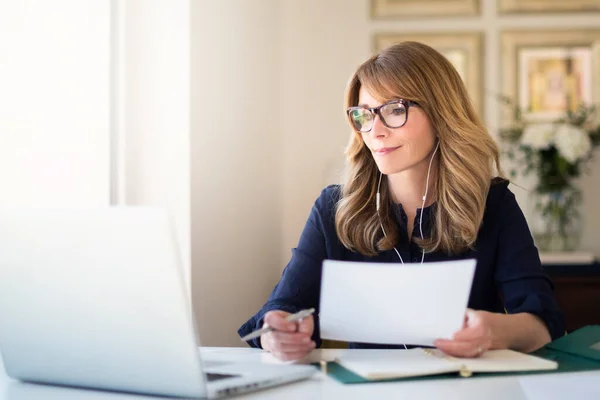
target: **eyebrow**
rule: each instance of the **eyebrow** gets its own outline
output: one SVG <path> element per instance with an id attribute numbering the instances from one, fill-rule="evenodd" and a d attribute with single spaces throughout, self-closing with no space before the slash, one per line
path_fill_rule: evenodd
<path id="1" fill-rule="evenodd" d="M 375 108 L 378 107 L 382 105 L 384 105 L 388 103 L 396 101 L 401 100 L 400 98 L 396 99 L 393 99 L 382 102 L 381 104 L 377 106 L 373 106 L 371 107 L 367 104 L 359 104 L 355 107 Z"/>

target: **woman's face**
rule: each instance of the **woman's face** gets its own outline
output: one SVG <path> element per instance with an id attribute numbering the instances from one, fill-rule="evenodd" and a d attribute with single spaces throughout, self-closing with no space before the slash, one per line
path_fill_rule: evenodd
<path id="1" fill-rule="evenodd" d="M 384 175 L 390 175 L 417 168 L 421 168 L 423 163 L 426 167 L 429 162 L 429 156 L 435 144 L 436 137 L 426 113 L 419 107 L 413 105 L 408 108 L 408 117 L 405 124 L 399 128 L 389 128 L 383 124 L 379 116 L 376 116 L 371 131 L 361 134 L 366 145 L 370 150 L 379 169 Z M 359 94 L 359 106 L 376 107 L 382 104 L 373 97 L 365 88 L 361 87 Z"/>

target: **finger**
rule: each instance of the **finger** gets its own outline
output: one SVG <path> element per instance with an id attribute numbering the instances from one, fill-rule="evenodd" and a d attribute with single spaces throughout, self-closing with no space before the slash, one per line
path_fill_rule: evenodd
<path id="1" fill-rule="evenodd" d="M 276 352 L 287 353 L 303 352 L 312 351 L 315 347 L 315 343 L 313 342 L 297 344 L 283 343 L 274 341 L 271 346 L 271 350 Z"/>
<path id="2" fill-rule="evenodd" d="M 311 339 L 309 335 L 305 333 L 293 333 L 273 331 L 269 335 L 275 340 L 282 343 L 297 344 L 307 344 L 311 342 Z"/>
<path id="3" fill-rule="evenodd" d="M 478 348 L 473 346 L 471 343 L 449 341 L 445 342 L 436 342 L 435 344 L 438 349 L 447 354 L 451 356 L 458 357 L 465 357 L 469 358 L 476 357 L 479 353 Z"/>
<path id="4" fill-rule="evenodd" d="M 268 350 L 272 353 L 277 353 L 281 355 L 288 353 L 307 353 L 315 349 L 316 344 L 313 340 L 306 344 L 297 345 L 282 343 L 276 341 L 269 338 L 267 340 L 268 346 Z"/>
<path id="5" fill-rule="evenodd" d="M 434 342 L 435 346 L 443 352 L 452 356 L 461 357 L 476 357 L 480 355 L 489 348 L 489 344 L 484 342 L 470 341 L 459 341 L 451 340 L 439 339 Z"/>
<path id="6" fill-rule="evenodd" d="M 279 346 L 288 344 L 298 346 L 310 346 L 313 342 L 311 338 L 307 334 L 303 333 L 293 333 L 276 331 L 272 331 L 262 335 L 261 343 L 268 343 L 272 346 L 276 344 Z"/>
<path id="7" fill-rule="evenodd" d="M 436 347 L 441 346 L 446 348 L 453 347 L 466 347 L 470 346 L 474 348 L 475 348 L 484 342 L 480 340 L 478 341 L 461 341 L 449 339 L 438 339 L 434 341 L 434 346 Z"/>
<path id="8" fill-rule="evenodd" d="M 266 314 L 264 318 L 264 322 L 269 326 L 279 331 L 294 332 L 296 331 L 296 324 L 285 320 L 285 315 L 290 315 L 286 313 L 283 316 L 281 311 L 271 311 Z"/>
<path id="9" fill-rule="evenodd" d="M 300 360 L 306 357 L 310 352 L 311 351 L 301 351 L 297 352 L 276 352 L 272 353 L 276 358 L 282 361 L 293 361 Z"/>
<path id="10" fill-rule="evenodd" d="M 311 336 L 314 330 L 314 320 L 312 316 L 309 316 L 299 321 L 298 326 L 298 332 L 308 334 L 308 336 Z"/>

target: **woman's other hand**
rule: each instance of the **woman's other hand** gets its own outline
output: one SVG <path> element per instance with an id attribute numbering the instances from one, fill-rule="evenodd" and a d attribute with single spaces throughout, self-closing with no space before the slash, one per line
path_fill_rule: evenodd
<path id="1" fill-rule="evenodd" d="M 461 357 L 478 357 L 488 350 L 494 348 L 504 348 L 495 341 L 494 327 L 495 323 L 494 319 L 496 314 L 484 311 L 476 311 L 471 309 L 467 309 L 463 326 L 463 328 L 454 334 L 452 340 L 444 339 L 439 339 L 434 342 L 435 347 L 452 356 Z"/>

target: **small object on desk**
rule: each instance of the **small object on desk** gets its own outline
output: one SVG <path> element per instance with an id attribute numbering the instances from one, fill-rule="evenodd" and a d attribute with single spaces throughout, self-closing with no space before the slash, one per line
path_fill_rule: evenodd
<path id="1" fill-rule="evenodd" d="M 459 372 L 459 375 L 464 378 L 470 377 L 472 376 L 472 372 L 469 368 L 464 365 L 462 365 Z"/>
<path id="2" fill-rule="evenodd" d="M 323 360 L 320 361 L 321 370 L 324 375 L 327 375 L 327 361 Z"/>
<path id="3" fill-rule="evenodd" d="M 315 312 L 315 308 L 308 309 L 302 310 L 294 314 L 288 315 L 285 319 L 290 322 L 302 320 L 302 319 L 311 315 Z M 264 327 L 255 331 L 254 331 L 247 335 L 241 338 L 242 341 L 247 341 L 255 338 L 260 336 L 265 333 L 270 332 L 276 330 L 272 327 L 268 326 L 269 327 Z"/>

